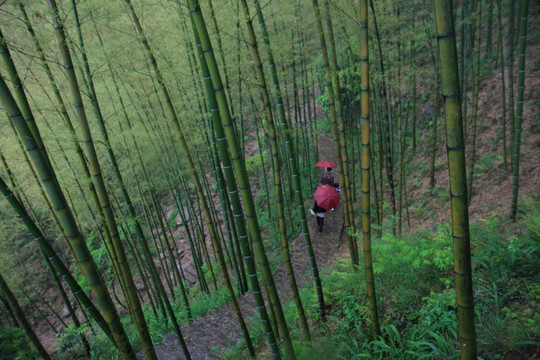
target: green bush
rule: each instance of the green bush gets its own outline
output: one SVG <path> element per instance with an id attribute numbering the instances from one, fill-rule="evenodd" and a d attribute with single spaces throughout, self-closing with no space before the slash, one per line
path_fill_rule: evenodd
<path id="1" fill-rule="evenodd" d="M 8 360 L 20 360 L 33 359 L 39 357 L 38 351 L 32 347 L 31 343 L 24 330 L 14 327 L 7 327 L 9 328 L 0 327 L 0 358 Z"/>

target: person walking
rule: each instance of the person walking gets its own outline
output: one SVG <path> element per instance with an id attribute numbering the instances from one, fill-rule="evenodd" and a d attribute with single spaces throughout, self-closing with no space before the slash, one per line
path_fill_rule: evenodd
<path id="1" fill-rule="evenodd" d="M 317 225 L 320 233 L 322 232 L 325 218 L 327 210 L 317 205 L 317 203 L 315 199 L 313 205 L 310 210 L 311 214 L 316 216 Z"/>
<path id="2" fill-rule="evenodd" d="M 327 209 L 319 206 L 315 199 L 313 205 L 310 210 L 311 214 L 316 216 L 317 224 L 320 233 L 322 232 Z M 328 173 L 326 173 L 321 176 L 320 180 L 321 186 L 334 186 L 333 177 Z"/>
<path id="3" fill-rule="evenodd" d="M 322 184 L 327 184 L 333 186 L 335 186 L 334 178 L 331 172 L 333 168 L 327 167 L 325 171 L 320 177 L 319 182 Z"/>

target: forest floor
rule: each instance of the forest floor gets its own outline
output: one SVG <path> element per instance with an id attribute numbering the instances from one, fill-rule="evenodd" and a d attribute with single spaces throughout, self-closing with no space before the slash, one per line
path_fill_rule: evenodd
<path id="1" fill-rule="evenodd" d="M 181 330 L 193 360 L 218 358 L 221 351 L 234 345 L 242 336 L 242 332 L 232 305 L 228 303 L 197 318 L 192 323 L 181 326 Z M 343 209 L 341 204 L 335 211 L 327 214 L 322 234 L 318 232 L 315 217 L 308 214 L 309 230 L 316 259 L 319 270 L 327 267 L 348 252 L 348 248 L 343 238 Z M 291 260 L 293 264 L 297 283 L 300 288 L 313 285 L 310 262 L 306 252 L 304 240 L 300 237 L 291 241 Z M 165 334 L 162 343 L 154 346 L 159 359 L 163 360 L 184 359 L 179 342 L 175 334 Z M 283 304 L 291 300 L 291 291 L 284 264 L 281 264 L 274 273 L 275 282 Z M 257 317 L 255 302 L 252 294 L 248 293 L 238 299 L 244 318 Z M 327 154 L 325 160 L 336 161 L 333 141 L 327 137 L 321 137 L 319 141 L 319 154 Z M 311 204 L 312 198 L 306 201 L 306 205 Z"/>

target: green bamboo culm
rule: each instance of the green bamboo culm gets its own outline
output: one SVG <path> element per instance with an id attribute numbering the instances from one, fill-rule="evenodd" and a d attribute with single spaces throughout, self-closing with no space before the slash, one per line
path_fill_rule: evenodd
<path id="1" fill-rule="evenodd" d="M 500 53 L 501 84 L 501 91 L 502 113 L 501 119 L 502 125 L 502 130 L 501 128 L 503 146 L 502 146 L 504 169 L 506 171 L 508 170 L 507 141 L 507 112 L 506 103 L 507 105 L 506 96 L 505 71 L 505 67 L 504 52 L 502 30 L 503 32 L 503 26 L 501 10 L 502 8 L 502 0 L 497 0 L 497 12 L 499 29 L 498 34 L 498 46 Z"/>
<path id="2" fill-rule="evenodd" d="M 525 68 L 526 45 L 527 35 L 528 9 L 528 0 L 523 0 L 520 24 L 519 49 L 518 78 L 518 85 L 516 116 L 513 136 L 512 157 L 512 170 L 513 174 L 512 191 L 512 196 L 510 216 L 513 222 L 516 222 L 517 212 L 518 195 L 519 185 L 519 172 L 520 150 L 521 135 L 523 116 L 524 92 Z"/>
<path id="3" fill-rule="evenodd" d="M 246 324 L 243 317 L 231 283 L 220 242 L 217 235 L 216 226 L 212 218 L 204 191 L 186 140 L 169 92 L 162 76 L 155 57 L 144 34 L 141 25 L 130 0 L 124 0 L 136 29 L 138 35 L 144 49 L 145 55 L 148 59 L 161 90 L 162 95 L 165 100 L 171 121 L 174 123 L 183 153 L 188 163 L 188 167 L 191 173 L 202 209 L 208 225 L 210 236 L 228 293 L 230 299 L 242 330 L 243 336 L 250 354 L 254 357 L 255 353 Z"/>
<path id="4" fill-rule="evenodd" d="M 142 256 L 157 292 L 157 301 L 163 311 L 166 309 L 180 344 L 184 349 L 185 343 L 177 318 L 171 305 L 169 299 L 154 263 L 147 241 L 145 237 L 133 204 L 131 199 L 126 190 L 123 182 L 120 182 L 124 200 L 130 216 L 135 224 L 135 233 L 138 239 L 138 242 L 142 248 Z M 123 115 L 125 120 L 132 135 L 136 153 L 140 163 L 143 167 L 143 174 L 148 182 L 145 168 L 140 154 L 141 152 L 132 130 L 131 122 L 127 113 L 125 104 L 121 95 L 117 80 L 113 70 L 107 53 L 104 48 L 102 40 L 96 26 L 95 29 L 100 45 L 103 50 L 115 89 L 118 95 Z M 188 318 L 192 317 L 190 308 L 183 284 L 179 283 L 184 303 L 186 307 Z M 119 173 L 118 171 L 117 177 L 120 181 Z"/>
<path id="5" fill-rule="evenodd" d="M 17 319 L 22 326 L 28 336 L 38 351 L 41 357 L 45 360 L 50 360 L 51 358 L 43 346 L 41 342 L 34 332 L 23 311 L 18 303 L 16 298 L 8 286 L 1 273 L 0 274 L 0 292 L 6 299 L 14 313 Z"/>
<path id="6" fill-rule="evenodd" d="M 24 144 L 25 150 L 28 154 L 45 189 L 51 201 L 53 208 L 65 232 L 73 251 L 72 253 L 94 294 L 105 319 L 109 325 L 117 345 L 122 354 L 126 358 L 135 358 L 135 354 L 129 342 L 119 317 L 98 269 L 82 236 L 71 211 L 68 207 L 66 201 L 55 174 L 51 170 L 38 147 L 14 99 L 0 73 L 0 98 L 4 107 Z"/>
<path id="7" fill-rule="evenodd" d="M 250 187 L 244 160 L 239 148 L 239 142 L 236 134 L 227 102 L 223 89 L 223 85 L 215 57 L 210 41 L 205 21 L 201 12 L 198 0 L 188 0 L 188 7 L 200 38 L 203 51 L 210 73 L 219 109 L 221 122 L 224 129 L 234 168 L 235 173 L 242 196 L 246 216 L 256 258 L 273 304 L 286 353 L 288 359 L 295 359 L 296 357 L 275 284 L 263 244 L 254 202 Z"/>
<path id="8" fill-rule="evenodd" d="M 448 158 L 451 205 L 452 233 L 454 248 L 454 269 L 457 298 L 458 332 L 458 337 L 461 359 L 466 360 L 472 360 L 477 358 L 476 338 L 472 279 L 469 224 L 465 155 L 461 109 L 460 104 L 459 77 L 452 0 L 435 0 L 435 8 L 437 36 L 439 46 L 442 77 L 442 94 L 444 101 L 446 124 L 447 154 Z"/>
<path id="9" fill-rule="evenodd" d="M 36 226 L 38 237 L 42 232 L 41 228 L 37 227 L 32 219 L 38 219 L 38 217 L 31 207 L 30 202 L 24 191 L 16 191 L 12 195 L 7 186 L 0 177 L 0 190 L 8 200 L 12 196 L 14 201 L 10 203 L 17 212 L 20 221 L 28 220 L 32 225 Z M 40 252 L 59 292 L 65 306 L 66 307 L 76 329 L 80 328 L 81 324 L 69 300 L 68 296 L 61 283 L 60 278 L 51 261 L 44 251 L 40 248 Z M 0 158 L 11 184 L 13 189 L 21 189 L 16 183 L 2 153 L 0 151 Z M 90 356 L 90 348 L 84 333 L 80 336 L 88 356 Z M 29 212 L 26 212 L 23 206 L 24 202 L 28 203 Z M 43 188 L 41 188 L 42 196 L 46 197 Z M 33 171 L 35 180 L 39 183 L 39 180 Z M 49 211 L 51 215 L 55 213 L 51 207 Z M 57 228 L 62 228 L 58 221 Z M 22 211 L 17 211 L 16 205 Z M 36 233 L 32 233 L 36 239 Z M 63 234 L 64 242 L 65 240 L 65 234 Z M 55 223 L 59 220 L 56 218 Z M 26 158 L 28 163 L 30 160 Z M 61 273 L 65 276 L 67 274 Z M 62 322 L 64 320 L 58 319 Z M 56 256 L 55 253 L 52 257 Z M 30 168 L 32 169 L 29 163 Z M 110 328 L 109 333 L 110 336 Z"/>
<path id="10" fill-rule="evenodd" d="M 349 214 L 349 199 L 345 179 L 345 171 L 343 165 L 343 158 L 341 152 L 341 148 L 339 140 L 338 119 L 337 119 L 335 99 L 332 83 L 332 75 L 330 67 L 330 62 L 328 54 L 327 45 L 322 22 L 318 0 L 312 0 L 313 7 L 316 15 L 318 31 L 325 65 L 325 78 L 324 82 L 328 96 L 328 106 L 330 110 L 330 116 L 332 128 L 332 133 L 339 171 L 340 183 L 343 187 L 343 204 L 345 225 L 347 229 L 354 225 L 350 223 L 351 217 Z M 352 265 L 357 267 L 358 263 L 358 252 L 355 238 L 349 234 L 348 238 L 348 242 Z"/>
<path id="11" fill-rule="evenodd" d="M 13 87 L 14 97 L 16 99 L 23 116 L 35 140 L 37 145 L 42 152 L 46 161 L 50 160 L 46 155 L 44 144 L 39 133 L 36 122 L 33 116 L 31 109 L 18 73 L 14 64 L 4 36 L 0 29 L 0 55 L 4 62 L 6 70 Z M 48 162 L 48 166 L 52 165 Z"/>
<path id="12" fill-rule="evenodd" d="M 473 70 L 472 77 L 472 102 L 471 125 L 471 133 L 470 137 L 471 141 L 471 148 L 469 158 L 468 189 L 467 187 L 468 195 L 468 202 L 470 206 L 472 196 L 473 188 L 474 170 L 476 154 L 476 137 L 477 131 L 478 109 L 480 75 L 480 66 L 482 23 L 482 1 L 477 1 L 476 28 L 474 34 L 476 42 L 476 50 L 471 46 L 471 54 L 475 57 L 472 61 L 472 66 Z"/>
<path id="13" fill-rule="evenodd" d="M 507 36 L 508 45 L 507 46 L 508 54 L 508 58 L 507 63 L 509 67 L 508 72 L 508 79 L 509 83 L 508 87 L 508 105 L 510 125 L 510 136 L 512 140 L 515 133 L 515 120 L 514 87 L 514 50 L 515 42 L 514 44 L 515 21 L 515 6 L 516 8 L 515 0 L 510 0 L 508 3 L 509 10 Z M 513 144 L 511 141 L 511 146 L 513 151 Z M 498 10 L 502 12 L 502 8 Z"/>
<path id="14" fill-rule="evenodd" d="M 302 234 L 305 240 L 307 253 L 310 260 L 311 268 L 318 299 L 319 312 L 322 320 L 326 316 L 324 297 L 321 282 L 309 232 L 307 218 L 305 210 L 297 158 L 294 149 L 294 143 L 290 135 L 290 129 L 285 114 L 281 89 L 272 51 L 270 46 L 269 37 L 262 12 L 259 2 L 255 0 L 254 3 L 267 52 L 269 67 L 276 96 L 276 108 L 278 113 L 286 148 L 292 174 L 293 183 L 295 191 L 295 200 L 299 211 L 302 224 Z M 310 337 L 309 330 L 304 333 L 308 340 Z"/>
<path id="15" fill-rule="evenodd" d="M 335 100 L 337 119 L 338 135 L 342 168 L 340 168 L 340 175 L 341 187 L 343 195 L 344 209 L 345 216 L 349 216 L 349 231 L 355 233 L 355 228 L 353 206 L 353 198 L 351 194 L 350 173 L 349 167 L 350 167 L 347 145 L 345 134 L 346 134 L 342 96 L 339 74 L 339 67 L 337 57 L 333 28 L 328 0 L 324 0 L 325 18 L 327 24 L 330 65 L 331 77 L 332 75 L 333 88 L 335 92 Z M 356 256 L 358 256 L 357 242 L 354 241 Z"/>
<path id="16" fill-rule="evenodd" d="M 117 267 L 116 272 L 124 293 L 127 304 L 136 326 L 142 345 L 145 354 L 148 359 L 157 359 L 145 319 L 125 252 L 119 236 L 116 220 L 110 202 L 101 171 L 101 167 L 97 155 L 85 111 L 79 87 L 67 42 L 63 25 L 55 0 L 48 0 L 49 7 L 53 19 L 56 35 L 64 69 L 67 76 L 77 116 L 81 130 L 85 153 L 87 158 L 92 176 L 110 235 L 112 253 L 117 257 Z"/>
<path id="17" fill-rule="evenodd" d="M 258 47 L 253 28 L 252 20 L 250 15 L 246 0 L 241 0 L 242 5 L 248 29 L 248 38 L 251 47 L 258 76 L 259 86 L 263 100 L 271 149 L 274 172 L 273 171 L 276 201 L 278 216 L 278 222 L 283 256 L 286 268 L 288 278 L 291 288 L 292 294 L 298 313 L 300 323 L 304 337 L 309 340 L 310 334 L 306 316 L 300 297 L 296 280 L 290 255 L 289 242 L 286 227 L 284 205 L 282 180 L 282 174 L 280 165 L 280 157 L 275 124 L 270 102 L 270 97 L 261 61 Z M 260 7 L 256 9 L 259 13 L 259 22 L 264 23 L 261 14 Z M 295 155 L 289 153 L 289 158 Z M 301 210 L 305 209 L 302 203 Z"/>
<path id="18" fill-rule="evenodd" d="M 362 222 L 363 244 L 364 264 L 367 289 L 367 293 L 372 331 L 374 337 L 380 336 L 380 330 L 377 306 L 371 247 L 371 225 L 370 202 L 370 130 L 369 107 L 369 61 L 368 38 L 368 13 L 367 0 L 360 0 L 360 31 L 361 51 L 360 55 L 361 65 L 361 98 L 362 142 L 361 166 L 362 168 Z"/>
<path id="19" fill-rule="evenodd" d="M 68 113 L 63 99 L 44 54 L 44 52 L 40 44 L 33 28 L 31 24 L 23 3 L 19 0 L 18 1 L 19 8 L 23 16 L 24 22 L 36 48 L 39 57 L 48 79 L 57 104 L 57 108 L 70 134 L 72 144 L 75 146 L 75 152 L 76 152 L 93 201 L 96 206 L 96 212 L 97 218 L 93 217 L 103 230 L 99 232 L 101 238 L 110 236 L 109 232 L 104 224 L 103 215 L 103 211 L 99 205 L 99 201 L 83 151 L 74 129 L 72 122 Z"/>

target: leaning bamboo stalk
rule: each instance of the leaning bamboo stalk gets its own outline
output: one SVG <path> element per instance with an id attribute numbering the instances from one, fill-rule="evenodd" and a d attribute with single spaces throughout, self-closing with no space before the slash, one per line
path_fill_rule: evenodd
<path id="1" fill-rule="evenodd" d="M 43 50 L 32 26 L 24 6 L 21 1 L 19 3 L 19 8 L 22 14 L 23 14 L 24 22 L 36 48 L 37 52 L 48 79 L 58 106 L 58 110 L 70 135 L 72 143 L 75 147 L 76 152 L 88 186 L 93 201 L 96 206 L 97 218 L 98 219 L 97 224 L 102 230 L 100 236 L 110 237 L 109 231 L 104 224 L 104 218 L 102 209 L 99 205 L 99 201 L 91 175 L 83 151 L 68 113 L 63 99 L 44 54 Z"/>
<path id="2" fill-rule="evenodd" d="M 41 137 L 35 120 L 33 115 L 25 92 L 18 73 L 13 61 L 4 36 L 0 29 L 0 55 L 4 62 L 6 70 L 13 87 L 14 97 L 19 105 L 19 107 L 24 118 L 27 123 L 32 135 L 34 138 L 39 150 L 43 152 L 44 158 L 48 162 L 48 156 L 47 156 L 43 141 Z M 50 162 L 47 166 L 51 166 Z"/>
<path id="3" fill-rule="evenodd" d="M 29 156 L 44 187 L 49 195 L 52 205 L 73 250 L 73 254 L 92 289 L 105 316 L 120 350 L 126 358 L 134 358 L 135 356 L 116 311 L 97 268 L 70 210 L 67 206 L 65 198 L 54 173 L 50 170 L 49 163 L 43 159 L 43 154 L 39 151 L 31 133 L 21 114 L 2 77 L 0 75 L 0 97 L 6 110 L 24 143 L 25 149 Z"/>
<path id="4" fill-rule="evenodd" d="M 208 103 L 214 126 L 213 127 L 216 136 L 222 164 L 225 171 L 227 185 L 229 189 L 229 193 L 231 197 L 234 215 L 238 229 L 244 257 L 246 264 L 252 292 L 255 298 L 260 318 L 262 322 L 271 348 L 274 359 L 279 359 L 280 355 L 275 336 L 269 321 L 268 315 L 257 276 L 254 259 L 249 245 L 247 232 L 243 218 L 242 209 L 231 161 L 227 148 L 226 137 L 220 116 L 220 109 L 217 100 L 208 64 L 204 55 L 203 48 L 198 30 L 192 17 L 193 33 L 199 57 L 202 74 L 208 99 Z M 248 227 L 249 225 L 249 216 L 248 218 Z"/>
<path id="5" fill-rule="evenodd" d="M 16 298 L 8 286 L 2 275 L 0 273 L 0 291 L 3 293 L 10 305 L 16 315 L 18 321 L 22 324 L 23 328 L 43 359 L 47 360 L 51 359 L 47 351 L 46 351 L 38 337 L 36 335 L 18 303 Z"/>
<path id="6" fill-rule="evenodd" d="M 283 190 L 281 180 L 280 157 L 274 120 L 271 107 L 269 94 L 256 40 L 252 22 L 246 0 L 241 0 L 248 30 L 248 39 L 251 46 L 258 77 L 260 91 L 262 95 L 270 141 L 271 146 L 272 160 L 274 164 L 274 184 L 278 215 L 278 222 L 282 251 L 289 283 L 291 287 L 293 297 L 297 310 L 304 337 L 309 341 L 310 337 L 308 324 L 299 294 L 290 254 L 289 241 L 287 234 L 284 211 L 284 207 Z M 255 1 L 259 19 L 259 23 L 264 26 L 261 9 Z M 304 205 L 302 200 L 300 211 L 304 210 L 305 215 Z M 295 155 L 296 154 L 289 154 L 289 159 Z M 325 314 L 323 310 L 320 314 Z"/>
<path id="7" fill-rule="evenodd" d="M 332 134 L 338 166 L 341 186 L 344 186 L 343 199 L 343 206 L 345 217 L 345 225 L 347 229 L 354 225 L 349 222 L 351 220 L 348 194 L 346 188 L 345 171 L 343 163 L 343 154 L 341 154 L 342 147 L 340 146 L 339 137 L 338 123 L 334 92 L 332 84 L 332 74 L 330 66 L 330 61 L 327 48 L 326 38 L 324 33 L 318 1 L 319 0 L 313 0 L 312 2 L 316 17 L 318 30 L 325 66 L 325 85 L 328 95 L 328 106 L 330 110 L 330 116 L 332 127 Z M 353 266 L 358 266 L 358 256 L 356 242 L 355 238 L 349 234 L 348 239 L 349 250 Z"/>
<path id="8" fill-rule="evenodd" d="M 294 144 L 290 135 L 290 129 L 287 122 L 283 106 L 281 90 L 272 51 L 270 45 L 269 37 L 262 12 L 258 1 L 255 0 L 254 3 L 266 48 L 273 85 L 276 95 L 276 109 L 278 113 L 287 152 L 287 156 L 291 171 L 293 185 L 294 185 L 296 205 L 299 211 L 302 224 L 302 232 L 306 245 L 306 249 L 309 258 L 318 300 L 319 310 L 322 320 L 325 316 L 325 306 L 323 293 L 317 265 L 315 257 L 309 232 L 307 219 L 305 210 L 299 171 L 298 170 L 297 154 L 294 150 Z M 305 323 L 303 330 L 306 339 L 310 339 L 309 329 Z M 301 302 L 296 305 L 300 313 Z"/>
<path id="9" fill-rule="evenodd" d="M 341 185 L 342 189 L 344 206 L 345 210 L 345 216 L 349 216 L 349 223 L 350 231 L 354 233 L 355 229 L 353 206 L 352 198 L 350 190 L 351 186 L 349 158 L 348 154 L 347 143 L 345 135 L 345 125 L 343 105 L 339 75 L 339 65 L 337 59 L 336 49 L 332 21 L 328 4 L 328 0 L 324 0 L 324 12 L 327 25 L 328 35 L 328 43 L 329 47 L 331 71 L 333 87 L 335 90 L 335 95 L 337 114 L 337 118 L 338 134 L 342 167 L 340 170 Z M 341 172 L 343 172 L 343 176 L 341 178 Z M 356 244 L 355 240 L 355 247 L 357 252 Z"/>
<path id="10" fill-rule="evenodd" d="M 36 224 L 28 214 L 23 206 L 4 181 L 0 176 L 0 191 L 8 201 L 14 210 L 33 236 L 40 249 L 43 253 L 56 269 L 60 275 L 66 282 L 71 291 L 85 310 L 89 311 L 91 315 L 107 336 L 111 337 L 111 330 L 108 324 L 86 295 L 77 282 L 70 273 L 67 268 L 61 260 Z M 115 344 L 114 338 L 110 340 Z"/>
<path id="11" fill-rule="evenodd" d="M 103 211 L 112 242 L 112 246 L 118 261 L 118 278 L 122 286 L 126 300 L 135 323 L 146 357 L 155 360 L 156 355 L 136 290 L 124 249 L 119 236 L 118 229 L 107 192 L 88 122 L 77 79 L 75 73 L 63 26 L 55 0 L 48 0 L 49 6 L 53 16 L 53 21 L 64 68 L 67 76 L 81 130 L 85 153 L 90 167 L 90 171 L 94 180 L 101 207 Z M 83 64 L 87 73 L 90 74 L 79 25 L 79 40 L 82 51 Z M 92 77 L 88 78 L 90 93 L 96 98 L 93 88 Z M 99 124 L 99 110 L 97 102 L 94 103 Z M 74 2 L 73 7 L 77 25 L 78 19 Z"/>
<path id="12" fill-rule="evenodd" d="M 231 155 L 234 171 L 242 194 L 242 198 L 244 202 L 244 207 L 252 240 L 254 251 L 275 310 L 286 350 L 287 356 L 291 359 L 295 358 L 294 351 L 275 284 L 268 261 L 262 240 L 257 216 L 254 205 L 253 196 L 250 190 L 248 177 L 243 157 L 239 150 L 239 144 L 227 103 L 223 90 L 223 86 L 214 53 L 213 53 L 205 22 L 197 0 L 189 0 L 188 5 L 190 14 L 194 22 L 201 41 L 204 57 L 207 62 L 215 95 L 217 100 L 220 116 L 219 122 L 223 127 Z"/>
<path id="13" fill-rule="evenodd" d="M 130 0 L 124 0 L 128 8 L 130 16 L 132 19 L 140 39 L 145 50 L 145 56 L 149 58 L 155 76 L 160 86 L 162 94 L 168 109 L 169 115 L 175 126 L 180 143 L 195 185 L 199 200 L 201 203 L 205 217 L 207 222 L 211 240 L 214 247 L 230 299 L 242 329 L 243 335 L 251 355 L 255 354 L 244 319 L 234 293 L 219 240 L 217 238 L 216 227 L 212 219 L 206 198 L 192 157 L 188 146 L 179 120 L 171 98 L 154 56 L 142 29 L 141 25 Z"/>

